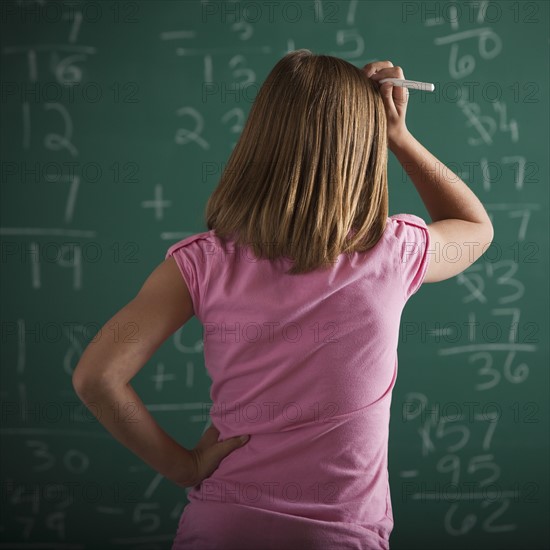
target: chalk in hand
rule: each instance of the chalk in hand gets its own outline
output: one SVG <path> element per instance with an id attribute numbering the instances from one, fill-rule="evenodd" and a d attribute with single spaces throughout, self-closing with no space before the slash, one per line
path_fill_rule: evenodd
<path id="1" fill-rule="evenodd" d="M 391 82 L 395 86 L 417 89 L 422 91 L 426 91 L 433 92 L 435 88 L 434 84 L 404 79 L 390 78 L 384 78 L 379 81 L 380 85 L 386 82 Z"/>

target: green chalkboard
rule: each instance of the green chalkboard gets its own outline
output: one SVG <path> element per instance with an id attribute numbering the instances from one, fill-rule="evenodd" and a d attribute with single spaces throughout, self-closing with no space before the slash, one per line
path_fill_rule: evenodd
<path id="1" fill-rule="evenodd" d="M 326 0 L 292 2 L 136 1 L 112 2 L 1 2 L 1 174 L 2 510 L 0 548 L 128 548 L 146 550 L 170 548 L 180 514 L 187 501 L 185 492 L 156 474 L 110 436 L 74 394 L 70 376 L 84 348 L 101 326 L 133 297 L 172 243 L 206 229 L 202 213 L 244 124 L 257 90 L 275 63 L 290 50 L 301 48 L 340 57 L 360 67 L 371 61 L 387 59 L 403 67 L 408 78 L 435 83 L 435 93 L 411 92 L 407 124 L 421 142 L 469 184 L 492 216 L 496 238 L 483 257 L 463 274 L 438 284 L 424 284 L 404 309 L 399 344 L 399 377 L 393 394 L 389 464 L 395 524 L 392 549 L 548 548 L 548 310 L 548 2 L 540 1 L 425 2 Z M 194 318 L 163 345 L 134 380 L 132 385 L 167 432 L 187 447 L 195 446 L 207 422 L 209 380 L 204 367 L 201 326 Z M 411 182 L 393 157 L 389 161 L 390 213 L 410 212 L 431 221 Z"/>

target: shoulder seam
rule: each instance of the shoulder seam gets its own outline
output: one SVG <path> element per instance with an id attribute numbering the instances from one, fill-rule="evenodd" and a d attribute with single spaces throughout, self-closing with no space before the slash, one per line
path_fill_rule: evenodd
<path id="1" fill-rule="evenodd" d="M 169 257 L 172 253 L 179 249 L 188 245 L 198 240 L 206 240 L 212 236 L 210 231 L 202 232 L 197 234 L 191 235 L 172 244 L 168 249 L 166 253 L 165 259 Z"/>
<path id="2" fill-rule="evenodd" d="M 426 229 L 428 225 L 422 218 L 416 215 L 412 214 L 404 213 L 396 214 L 389 217 L 396 221 L 401 221 L 415 226 L 424 229 Z M 405 218 L 400 218 L 402 216 Z"/>

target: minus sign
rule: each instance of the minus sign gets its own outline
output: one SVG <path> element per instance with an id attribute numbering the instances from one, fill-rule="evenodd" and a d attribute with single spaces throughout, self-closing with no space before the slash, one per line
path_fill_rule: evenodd
<path id="1" fill-rule="evenodd" d="M 406 478 L 415 477 L 419 475 L 419 474 L 418 470 L 409 470 L 407 471 L 401 471 L 400 474 L 401 477 Z"/>
<path id="2" fill-rule="evenodd" d="M 226 48 L 207 48 L 197 49 L 185 48 L 179 47 L 175 49 L 176 55 L 180 56 L 193 55 L 220 54 L 226 54 L 242 52 L 249 54 L 258 53 L 269 54 L 272 52 L 272 48 L 269 46 L 258 47 L 242 48 L 233 50 L 233 51 Z"/>

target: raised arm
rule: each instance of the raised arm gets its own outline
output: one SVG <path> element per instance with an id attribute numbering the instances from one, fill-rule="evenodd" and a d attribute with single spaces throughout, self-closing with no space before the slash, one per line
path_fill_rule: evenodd
<path id="1" fill-rule="evenodd" d="M 388 122 L 388 146 L 410 177 L 427 209 L 432 221 L 428 226 L 430 238 L 429 261 L 424 282 L 436 282 L 448 279 L 464 271 L 482 255 L 492 241 L 494 234 L 492 224 L 483 205 L 469 187 L 451 170 L 440 161 L 415 139 L 407 128 L 405 119 L 408 100 L 408 92 L 406 88 L 395 87 L 388 82 L 380 85 Z M 389 60 L 366 65 L 364 69 L 368 77 L 376 81 L 385 78 L 404 78 L 402 68 L 393 66 Z"/>

